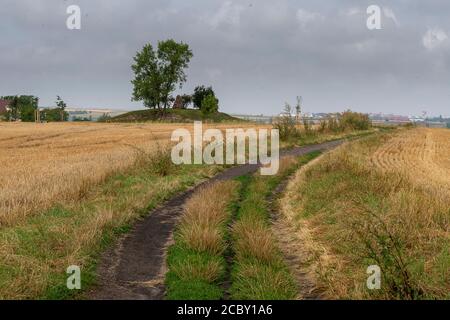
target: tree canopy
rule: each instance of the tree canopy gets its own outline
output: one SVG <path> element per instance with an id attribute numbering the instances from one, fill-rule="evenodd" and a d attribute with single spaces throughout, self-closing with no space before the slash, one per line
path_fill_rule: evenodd
<path id="1" fill-rule="evenodd" d="M 209 95 L 211 95 L 215 98 L 215 94 L 211 86 L 207 87 L 203 86 L 198 86 L 194 89 L 194 93 L 192 97 L 192 100 L 195 108 L 201 109 L 203 100 Z M 217 99 L 217 103 L 219 102 Z"/>
<path id="2" fill-rule="evenodd" d="M 8 120 L 19 120 L 26 122 L 31 122 L 35 120 L 35 112 L 38 107 L 38 103 L 39 99 L 37 97 L 30 95 L 18 95 L 14 96 L 5 96 L 1 98 L 10 101 L 10 110 L 6 115 Z"/>
<path id="3" fill-rule="evenodd" d="M 201 112 L 206 115 L 211 114 L 218 112 L 218 100 L 212 94 L 208 94 L 203 100 L 201 106 Z"/>
<path id="4" fill-rule="evenodd" d="M 149 44 L 145 45 L 141 51 L 136 54 L 132 67 L 135 77 L 132 81 L 134 87 L 132 101 L 143 101 L 144 105 L 149 108 L 156 108 L 160 110 L 165 110 L 173 99 L 171 95 L 178 85 L 181 88 L 186 79 L 185 71 L 193 55 L 188 45 L 182 42 L 178 43 L 171 39 L 164 41 L 160 41 L 156 50 Z"/>

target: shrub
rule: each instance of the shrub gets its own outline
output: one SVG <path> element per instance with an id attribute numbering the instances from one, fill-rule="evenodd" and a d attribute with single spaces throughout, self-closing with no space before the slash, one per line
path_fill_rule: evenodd
<path id="1" fill-rule="evenodd" d="M 155 174 L 161 176 L 166 176 L 174 170 L 175 166 L 172 161 L 171 156 L 171 151 L 169 147 L 157 144 L 157 149 L 153 152 L 147 152 L 137 147 L 133 146 L 136 152 L 136 158 L 135 163 L 138 167 L 142 167 L 149 168 L 150 173 Z"/>
<path id="2" fill-rule="evenodd" d="M 343 130 L 347 129 L 356 130 L 367 130 L 370 128 L 371 124 L 370 120 L 367 114 L 365 114 L 354 112 L 348 110 L 344 112 L 340 118 L 340 125 L 342 129 Z"/>
<path id="3" fill-rule="evenodd" d="M 204 115 L 216 113 L 218 112 L 218 101 L 213 94 L 208 94 L 203 100 L 201 104 L 201 110 Z"/>
<path id="4" fill-rule="evenodd" d="M 197 86 L 194 90 L 194 92 L 192 96 L 192 101 L 195 108 L 201 109 L 203 100 L 209 95 L 211 95 L 215 97 L 215 94 L 211 86 L 209 87 L 201 86 Z"/>
<path id="5" fill-rule="evenodd" d="M 371 122 L 367 114 L 358 113 L 347 110 L 345 112 L 321 121 L 318 131 L 322 133 L 327 131 L 335 133 L 342 132 L 346 130 L 368 130 L 371 126 Z"/>
<path id="6" fill-rule="evenodd" d="M 49 122 L 54 122 L 67 121 L 69 117 L 69 115 L 64 109 L 57 107 L 58 108 L 49 109 L 45 109 L 41 114 L 41 119 L 46 121 Z"/>
<path id="7" fill-rule="evenodd" d="M 306 135 L 311 135 L 315 132 L 314 131 L 312 127 L 311 124 L 308 119 L 304 118 L 303 119 L 303 125 L 305 132 Z"/>
<path id="8" fill-rule="evenodd" d="M 319 133 L 324 133 L 327 129 L 327 125 L 328 125 L 326 120 L 320 120 L 320 122 L 318 130 Z"/>
<path id="9" fill-rule="evenodd" d="M 296 125 L 296 121 L 294 117 L 292 117 L 292 107 L 286 102 L 283 113 L 277 118 L 274 125 L 274 129 L 279 129 L 279 136 L 282 141 L 287 141 L 287 140 L 300 137 L 300 132 Z"/>
<path id="10" fill-rule="evenodd" d="M 110 122 L 112 118 L 109 114 L 105 113 L 97 119 L 97 122 Z"/>

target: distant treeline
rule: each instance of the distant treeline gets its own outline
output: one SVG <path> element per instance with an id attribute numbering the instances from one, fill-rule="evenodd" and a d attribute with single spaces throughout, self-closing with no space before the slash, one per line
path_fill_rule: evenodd
<path id="1" fill-rule="evenodd" d="M 2 116 L 8 121 L 19 121 L 26 122 L 43 121 L 47 122 L 68 121 L 69 115 L 65 110 L 67 105 L 58 95 L 55 108 L 47 108 L 39 109 L 39 98 L 32 95 L 16 95 L 14 96 L 6 96 L 0 97 L 1 100 L 9 101 L 7 108 L 7 112 Z"/>
<path id="2" fill-rule="evenodd" d="M 38 108 L 38 104 L 39 98 L 31 95 L 18 95 L 16 96 L 6 96 L 0 97 L 0 99 L 9 101 L 8 110 L 4 116 L 6 120 L 11 121 L 19 121 L 17 120 L 32 122 L 30 121 L 35 121 L 35 113 Z"/>

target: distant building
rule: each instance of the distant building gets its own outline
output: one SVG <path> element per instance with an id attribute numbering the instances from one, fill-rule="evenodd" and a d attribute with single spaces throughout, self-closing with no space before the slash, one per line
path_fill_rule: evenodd
<path id="1" fill-rule="evenodd" d="M 375 114 L 369 114 L 369 117 L 372 122 L 372 124 L 377 125 L 391 125 L 395 126 L 396 125 L 407 124 L 411 122 L 411 120 L 409 117 L 400 115 L 390 114 L 384 114 L 379 113 Z"/>
<path id="2" fill-rule="evenodd" d="M 0 100 L 0 114 L 6 113 L 8 111 L 10 102 L 9 100 L 1 99 Z"/>
<path id="3" fill-rule="evenodd" d="M 0 120 L 5 117 L 6 114 L 9 110 L 9 106 L 10 102 L 9 100 L 1 99 L 0 100 Z"/>
<path id="4" fill-rule="evenodd" d="M 236 114 L 231 114 L 231 116 L 232 116 L 239 119 L 250 121 L 252 121 L 265 124 L 270 124 L 272 123 L 274 118 L 277 118 L 273 116 L 258 115 L 254 115 Z"/>
<path id="5" fill-rule="evenodd" d="M 412 122 L 416 123 L 425 122 L 425 118 L 420 117 L 416 116 L 411 116 L 410 115 L 409 120 Z"/>

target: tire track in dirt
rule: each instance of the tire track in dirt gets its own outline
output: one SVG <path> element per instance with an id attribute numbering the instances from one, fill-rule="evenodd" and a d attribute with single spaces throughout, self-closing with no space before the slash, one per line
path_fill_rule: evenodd
<path id="1" fill-rule="evenodd" d="M 296 299 L 301 300 L 322 300 L 326 298 L 322 290 L 316 286 L 315 282 L 311 278 L 302 266 L 304 263 L 304 256 L 299 239 L 295 237 L 295 231 L 285 218 L 280 212 L 279 203 L 280 197 L 286 189 L 290 180 L 297 173 L 295 172 L 280 183 L 269 198 L 269 200 L 271 211 L 271 217 L 272 229 L 275 235 L 280 250 L 288 268 L 295 280 L 298 291 L 298 295 Z M 312 160 L 310 163 L 316 160 Z"/>
<path id="2" fill-rule="evenodd" d="M 86 298 L 91 299 L 149 299 L 154 300 L 163 299 L 165 295 L 165 288 L 164 281 L 167 270 L 166 259 L 167 249 L 173 242 L 173 232 L 179 218 L 183 211 L 184 203 L 198 188 L 216 181 L 233 179 L 237 177 L 255 172 L 260 166 L 247 164 L 228 169 L 203 183 L 173 198 L 161 206 L 155 209 L 146 217 L 136 223 L 131 232 L 119 239 L 116 244 L 105 252 L 100 259 L 97 271 L 99 285 L 87 292 Z M 314 145 L 295 148 L 282 152 L 280 156 L 300 156 L 315 151 L 331 149 L 341 144 L 344 140 L 337 140 Z"/>

